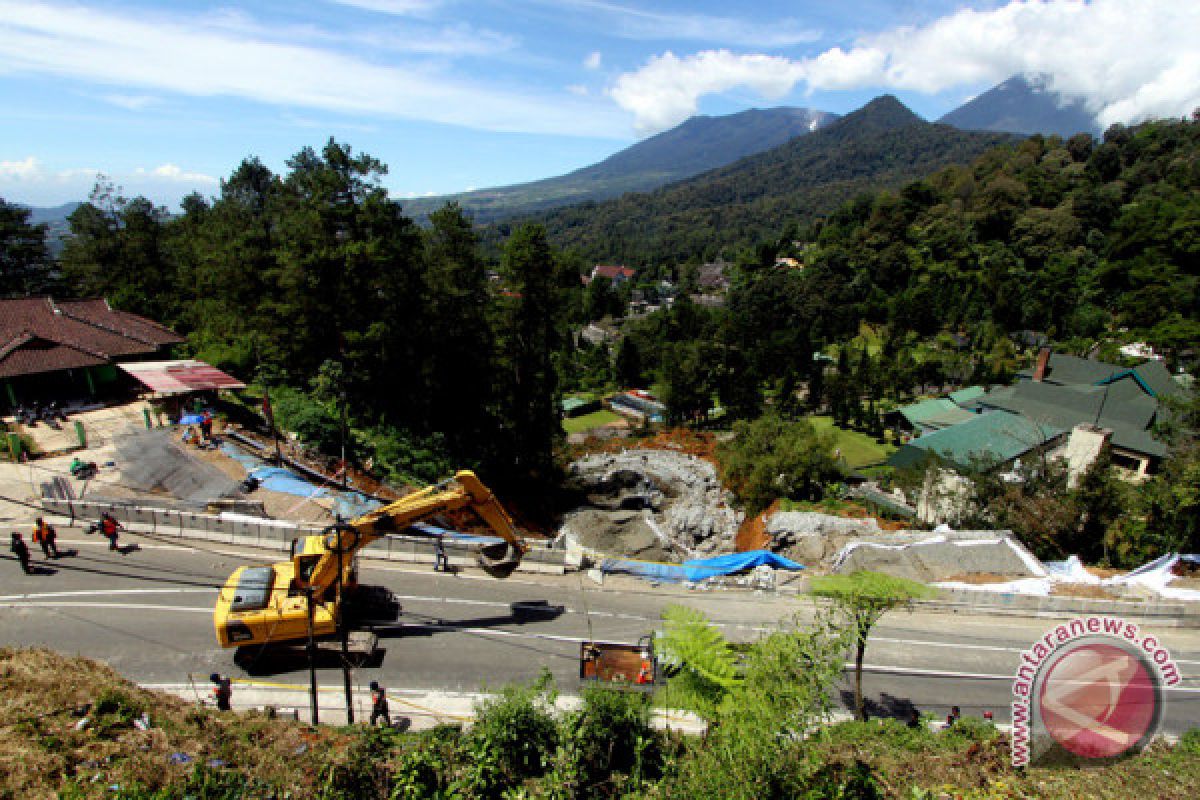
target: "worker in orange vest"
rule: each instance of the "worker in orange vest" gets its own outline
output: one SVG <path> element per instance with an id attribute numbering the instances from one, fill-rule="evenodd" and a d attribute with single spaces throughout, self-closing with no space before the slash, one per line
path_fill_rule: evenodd
<path id="1" fill-rule="evenodd" d="M 56 532 L 54 528 L 47 523 L 39 516 L 35 521 L 33 533 L 33 541 L 40 545 L 47 559 L 51 558 L 58 559 L 59 555 L 56 544 Z"/>
<path id="2" fill-rule="evenodd" d="M 102 535 L 109 539 L 109 550 L 119 550 L 117 545 L 118 531 L 122 527 L 112 515 L 108 512 L 103 512 L 100 525 Z"/>
<path id="3" fill-rule="evenodd" d="M 376 681 L 371 681 L 369 685 L 371 692 L 372 709 L 369 725 L 374 726 L 378 719 L 382 719 L 385 726 L 390 726 L 391 723 L 386 692 Z"/>
<path id="4" fill-rule="evenodd" d="M 643 657 L 640 669 L 636 679 L 636 684 L 649 684 L 654 682 L 654 669 L 653 662 L 649 658 Z"/>
<path id="5" fill-rule="evenodd" d="M 228 676 L 223 676 L 218 673 L 212 673 L 209 678 L 214 685 L 213 693 L 217 708 L 221 711 L 231 711 L 231 697 L 232 693 L 231 680 Z"/>

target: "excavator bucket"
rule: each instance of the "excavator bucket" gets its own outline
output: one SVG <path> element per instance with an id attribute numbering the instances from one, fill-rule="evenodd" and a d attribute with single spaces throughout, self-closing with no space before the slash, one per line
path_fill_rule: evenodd
<path id="1" fill-rule="evenodd" d="M 477 560 L 482 569 L 493 578 L 503 579 L 509 577 L 520 563 L 522 554 L 519 548 L 509 542 L 499 542 L 481 547 Z"/>

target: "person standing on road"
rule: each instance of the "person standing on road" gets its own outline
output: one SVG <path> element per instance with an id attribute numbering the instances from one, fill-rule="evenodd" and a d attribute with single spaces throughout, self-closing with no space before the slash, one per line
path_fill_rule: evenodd
<path id="1" fill-rule="evenodd" d="M 109 550 L 114 551 L 119 550 L 117 543 L 118 536 L 118 532 L 122 527 L 109 512 L 103 512 L 100 524 L 101 533 L 109 540 Z"/>
<path id="2" fill-rule="evenodd" d="M 213 693 L 214 699 L 218 710 L 223 711 L 231 711 L 231 698 L 232 694 L 231 679 L 227 676 L 223 676 L 218 673 L 212 673 L 209 680 L 214 684 Z"/>
<path id="3" fill-rule="evenodd" d="M 376 681 L 371 681 L 369 685 L 371 692 L 372 710 L 369 724 L 375 727 L 377 720 L 382 719 L 385 726 L 391 725 L 386 692 Z"/>
<path id="4" fill-rule="evenodd" d="M 442 536 L 438 536 L 435 540 L 435 561 L 434 572 L 449 572 L 449 567 L 447 555 L 445 549 L 444 540 Z"/>
<path id="5" fill-rule="evenodd" d="M 10 550 L 16 556 L 22 567 L 25 574 L 32 574 L 33 570 L 30 561 L 30 553 L 27 545 L 19 532 L 12 532 Z"/>
<path id="6" fill-rule="evenodd" d="M 46 522 L 39 516 L 35 521 L 33 536 L 33 540 L 40 545 L 47 559 L 53 558 L 55 559 L 59 558 L 59 553 L 56 546 L 56 530 Z"/>

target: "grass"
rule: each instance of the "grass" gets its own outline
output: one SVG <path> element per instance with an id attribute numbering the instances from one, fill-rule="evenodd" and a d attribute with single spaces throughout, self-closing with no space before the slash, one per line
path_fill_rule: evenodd
<path id="1" fill-rule="evenodd" d="M 808 418 L 820 433 L 832 433 L 835 439 L 835 445 L 841 452 L 841 456 L 852 469 L 880 463 L 885 460 L 897 449 L 891 444 L 879 444 L 872 436 L 834 426 L 831 416 L 813 416 Z"/>
<path id="2" fill-rule="evenodd" d="M 583 432 L 623 419 L 620 415 L 606 409 L 602 409 L 588 414 L 563 419 L 563 428 L 568 434 Z"/>
<path id="3" fill-rule="evenodd" d="M 458 731 L 444 728 L 415 734 L 331 726 L 311 727 L 254 712 L 220 713 L 132 685 L 108 667 L 88 659 L 65 657 L 44 649 L 0 648 L 0 798 L 97 798 L 128 800 L 244 800 L 267 797 L 301 799 L 435 796 L 432 791 L 401 791 L 421 771 L 440 780 L 415 783 L 441 782 L 470 772 L 474 751 L 454 745 Z M 834 769 L 861 762 L 885 799 L 1005 800 L 1106 798 L 1191 799 L 1200 783 L 1200 730 L 1186 733 L 1176 747 L 1156 743 L 1143 754 L 1086 768 L 1036 766 L 1021 770 L 1011 768 L 1008 739 L 977 718 L 965 718 L 951 731 L 912 730 L 893 720 L 843 723 L 825 728 L 807 740 L 805 754 L 816 765 Z M 530 798 L 563 797 L 552 773 L 528 786 Z M 672 758 L 685 758 L 687 750 L 704 748 L 704 739 L 692 739 L 671 748 Z M 73 710 L 89 703 L 91 725 L 78 731 Z M 133 723 L 144 710 L 152 726 L 143 732 Z M 663 798 L 664 783 L 639 796 Z M 813 793 L 808 798 L 832 798 L 835 794 Z"/>

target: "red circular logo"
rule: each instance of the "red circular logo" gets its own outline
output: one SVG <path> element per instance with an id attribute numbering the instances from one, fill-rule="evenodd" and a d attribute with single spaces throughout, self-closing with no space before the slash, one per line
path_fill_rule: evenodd
<path id="1" fill-rule="evenodd" d="M 1158 683 L 1153 670 L 1138 653 L 1117 645 L 1093 642 L 1081 642 L 1068 649 L 1043 673 L 1038 694 L 1041 720 L 1050 736 L 1072 754 L 1088 758 L 1106 758 L 1122 754 L 1140 743 L 1152 732 L 1159 715 Z"/>

